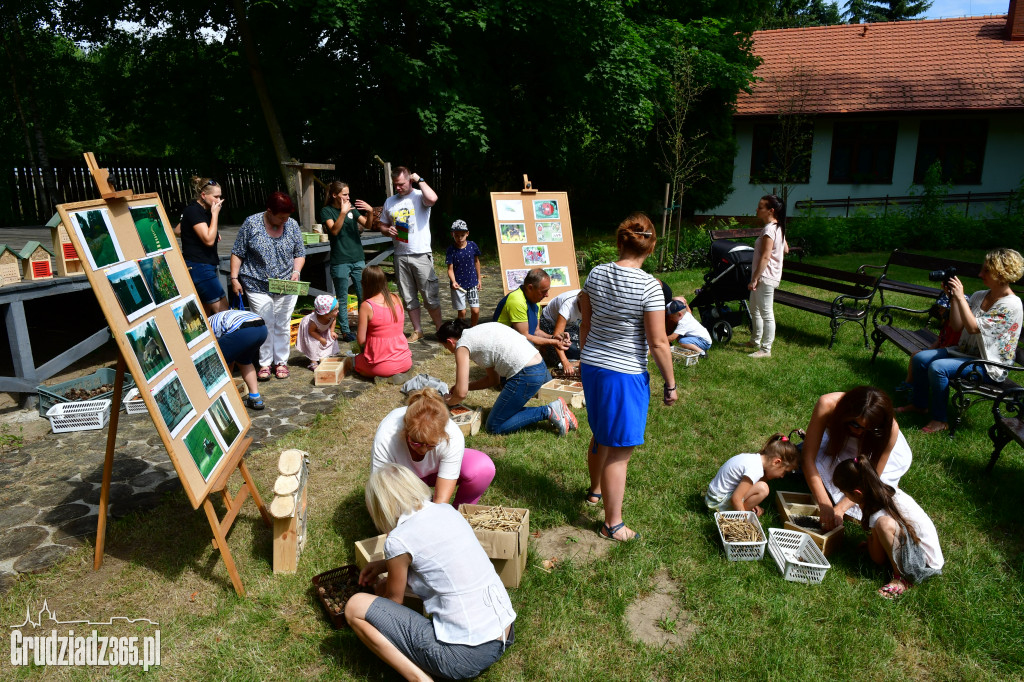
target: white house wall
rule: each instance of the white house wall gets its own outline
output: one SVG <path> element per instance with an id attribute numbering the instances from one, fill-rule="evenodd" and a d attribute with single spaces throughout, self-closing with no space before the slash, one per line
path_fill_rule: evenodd
<path id="1" fill-rule="evenodd" d="M 836 118 L 820 118 L 815 121 L 810 176 L 810 182 L 792 186 L 788 208 L 791 216 L 801 215 L 793 207 L 797 201 L 879 197 L 909 195 L 911 190 L 920 191 L 920 185 L 913 184 L 920 116 L 907 116 L 900 120 L 894 157 L 893 180 L 891 184 L 828 184 L 833 124 Z M 951 115 L 947 118 L 988 118 L 989 130 L 980 185 L 953 185 L 951 193 L 1005 192 L 1017 189 L 1024 178 L 1024 112 L 1010 113 L 1001 112 L 982 115 L 972 114 Z M 750 170 L 754 119 L 743 118 L 734 120 L 738 149 L 734 165 L 733 181 L 734 191 L 724 203 L 707 214 L 718 216 L 753 216 L 760 196 L 777 189 L 770 184 L 750 184 Z M 1005 201 L 991 208 L 971 201 L 970 215 L 981 215 L 987 210 L 1005 210 Z M 845 215 L 845 208 L 826 210 L 830 215 Z M 893 118 L 880 116 L 864 120 L 880 120 Z"/>

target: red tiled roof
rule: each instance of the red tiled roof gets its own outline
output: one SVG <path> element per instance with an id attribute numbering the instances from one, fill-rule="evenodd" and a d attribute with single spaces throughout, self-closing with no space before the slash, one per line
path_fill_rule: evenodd
<path id="1" fill-rule="evenodd" d="M 751 94 L 740 92 L 736 116 L 774 115 L 783 112 L 815 114 L 858 112 L 1024 109 L 1024 41 L 1006 40 L 1006 17 L 988 16 L 969 18 L 843 25 L 762 31 L 753 33 L 754 51 L 764 61 L 754 74 L 763 80 L 753 84 Z"/>

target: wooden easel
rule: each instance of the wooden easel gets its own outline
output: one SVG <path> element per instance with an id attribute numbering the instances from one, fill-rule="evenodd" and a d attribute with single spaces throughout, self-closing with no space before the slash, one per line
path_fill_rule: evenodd
<path id="1" fill-rule="evenodd" d="M 216 479 L 205 489 L 201 501 L 213 534 L 213 545 L 220 552 L 236 592 L 242 597 L 246 593 L 227 543 L 227 535 L 247 497 L 251 494 L 265 524 L 270 527 L 272 522 L 243 458 L 253 440 L 245 436 L 243 431 L 225 455 Z M 102 566 L 105 543 L 106 523 L 115 446 L 125 374 L 127 364 L 119 342 L 117 361 L 103 471 L 97 526 L 97 537 L 94 555 L 94 571 Z M 86 161 L 102 197 L 108 204 L 137 198 L 132 189 L 115 191 L 108 182 L 108 170 L 99 168 L 92 152 L 85 154 Z M 227 489 L 228 480 L 237 468 L 244 480 L 238 492 L 232 496 Z M 177 469 L 178 464 L 168 432 L 158 426 L 158 431 Z M 225 518 L 219 519 L 210 496 L 219 492 L 226 508 Z M 195 498 L 192 490 L 185 486 L 194 507 L 198 508 L 200 500 Z M 152 397 L 146 395 L 147 406 L 152 410 Z"/>

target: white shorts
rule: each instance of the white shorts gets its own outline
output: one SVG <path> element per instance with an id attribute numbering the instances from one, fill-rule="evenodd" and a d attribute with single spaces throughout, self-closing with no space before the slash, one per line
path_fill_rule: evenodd
<path id="1" fill-rule="evenodd" d="M 464 311 L 467 307 L 467 303 L 470 308 L 479 309 L 479 296 L 477 287 L 473 287 L 467 290 L 451 288 L 452 306 L 455 311 Z"/>
<path id="2" fill-rule="evenodd" d="M 709 510 L 721 512 L 730 511 L 735 511 L 731 501 L 732 496 L 731 493 L 721 500 L 717 500 L 711 495 L 710 490 L 705 490 L 705 503 Z"/>
<path id="3" fill-rule="evenodd" d="M 433 310 L 440 307 L 438 278 L 434 268 L 433 257 L 431 253 L 419 254 L 396 255 L 394 258 L 398 291 L 406 310 L 414 310 L 420 307 L 418 294 L 422 293 L 428 309 Z"/>

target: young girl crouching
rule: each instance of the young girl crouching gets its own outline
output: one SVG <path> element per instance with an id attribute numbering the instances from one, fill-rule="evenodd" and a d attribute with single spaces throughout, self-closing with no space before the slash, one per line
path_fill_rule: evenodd
<path id="1" fill-rule="evenodd" d="M 870 532 L 867 548 L 875 563 L 883 564 L 887 561 L 893 566 L 894 579 L 878 590 L 879 596 L 894 600 L 911 587 L 910 582 L 918 583 L 934 575 L 940 574 L 944 559 L 933 522 L 911 496 L 882 482 L 874 468 L 864 459 L 858 457 L 838 463 L 833 475 L 833 482 L 850 500 L 860 505 L 863 512 L 862 527 Z"/>
<path id="2" fill-rule="evenodd" d="M 315 370 L 323 358 L 335 356 L 339 353 L 338 337 L 334 330 L 339 314 L 339 306 L 338 301 L 335 297 L 328 295 L 318 295 L 314 302 L 314 311 L 301 320 L 296 340 L 296 346 L 299 351 L 305 354 L 309 361 L 308 369 Z"/>
<path id="3" fill-rule="evenodd" d="M 715 511 L 753 511 L 760 517 L 764 510 L 758 505 L 769 495 L 768 480 L 780 478 L 797 467 L 798 459 L 798 450 L 783 433 L 776 433 L 768 439 L 759 453 L 741 453 L 729 459 L 719 470 L 706 491 L 705 502 L 708 508 Z"/>
<path id="4" fill-rule="evenodd" d="M 466 519 L 450 505 L 432 503 L 430 490 L 411 469 L 389 462 L 372 472 L 366 487 L 366 506 L 378 530 L 388 534 L 384 548 L 385 560 L 369 562 L 360 575 L 360 585 L 374 585 L 381 572 L 388 571 L 387 581 L 377 587 L 381 597 L 363 593 L 355 594 L 346 604 L 345 613 L 348 623 L 369 649 L 408 681 L 433 678 L 464 679 L 478 676 L 499 659 L 515 639 L 513 623 L 516 617 L 507 593 Z M 431 620 L 402 605 L 407 584 L 423 601 Z"/>

